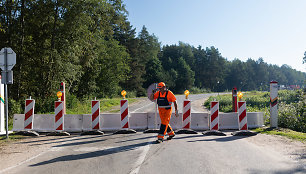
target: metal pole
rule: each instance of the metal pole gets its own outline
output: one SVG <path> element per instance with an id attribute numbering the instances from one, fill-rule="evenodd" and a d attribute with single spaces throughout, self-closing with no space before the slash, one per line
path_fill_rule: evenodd
<path id="1" fill-rule="evenodd" d="M 7 84 L 4 84 L 4 88 L 5 98 L 5 109 L 6 123 L 6 139 L 10 138 L 8 136 L 8 97 Z"/>
<path id="2" fill-rule="evenodd" d="M 7 74 L 7 48 L 5 48 L 4 51 L 4 55 L 5 71 L 4 69 L 5 77 L 4 91 L 5 95 L 5 108 L 6 124 L 6 139 L 10 138 L 8 136 L 8 96 L 7 85 L 6 81 L 7 83 L 7 77 L 8 79 Z"/>

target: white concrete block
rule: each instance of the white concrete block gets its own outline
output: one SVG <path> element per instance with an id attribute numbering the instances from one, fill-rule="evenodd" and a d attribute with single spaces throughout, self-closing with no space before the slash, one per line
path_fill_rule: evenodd
<path id="1" fill-rule="evenodd" d="M 129 125 L 131 129 L 140 130 L 144 130 L 148 128 L 148 113 L 130 113 L 129 121 Z"/>
<path id="2" fill-rule="evenodd" d="M 81 132 L 82 130 L 83 119 L 83 115 L 81 114 L 77 115 L 73 115 L 67 114 L 65 115 L 64 116 L 64 131 L 71 132 Z"/>
<path id="3" fill-rule="evenodd" d="M 191 113 L 191 124 L 190 128 L 194 130 L 208 130 L 209 128 L 208 113 Z"/>

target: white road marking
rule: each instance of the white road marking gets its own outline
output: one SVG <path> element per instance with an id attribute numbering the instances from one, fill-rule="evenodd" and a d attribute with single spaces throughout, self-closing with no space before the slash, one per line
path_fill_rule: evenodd
<path id="1" fill-rule="evenodd" d="M 142 151 L 139 157 L 135 163 L 134 165 L 134 169 L 128 174 L 138 174 L 139 171 L 141 166 L 142 165 L 149 150 L 152 143 L 148 143 L 148 144 L 142 147 L 138 148 L 138 149 L 142 150 Z"/>

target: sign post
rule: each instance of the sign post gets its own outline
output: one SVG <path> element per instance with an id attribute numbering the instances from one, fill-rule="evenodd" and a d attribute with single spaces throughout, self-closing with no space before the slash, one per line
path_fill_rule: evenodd
<path id="1" fill-rule="evenodd" d="M 0 67 L 2 70 L 2 74 L 1 83 L 4 84 L 5 102 L 5 107 L 6 125 L 6 137 L 8 140 L 8 95 L 7 84 L 13 84 L 13 73 L 12 69 L 16 63 L 16 53 L 10 48 L 2 48 L 0 52 Z"/>

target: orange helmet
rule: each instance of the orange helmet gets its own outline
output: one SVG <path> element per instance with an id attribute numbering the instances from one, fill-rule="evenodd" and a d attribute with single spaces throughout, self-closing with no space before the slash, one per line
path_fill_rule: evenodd
<path id="1" fill-rule="evenodd" d="M 166 86 L 164 82 L 160 82 L 160 84 L 159 82 L 157 88 L 161 88 L 165 86 Z"/>

